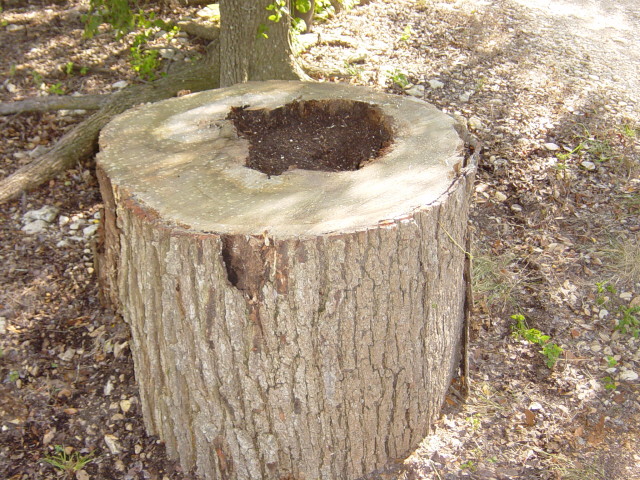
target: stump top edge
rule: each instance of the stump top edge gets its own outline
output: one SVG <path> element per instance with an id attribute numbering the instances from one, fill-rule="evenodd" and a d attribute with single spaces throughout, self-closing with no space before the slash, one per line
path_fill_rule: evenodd
<path id="1" fill-rule="evenodd" d="M 240 84 L 232 87 L 207 91 L 137 107 L 117 117 L 101 132 L 98 165 L 109 178 L 116 191 L 132 196 L 137 203 L 163 221 L 201 232 L 287 236 L 319 235 L 334 232 L 350 232 L 376 226 L 391 219 L 411 216 L 415 210 L 427 207 L 446 195 L 462 162 L 464 143 L 454 128 L 455 121 L 432 105 L 414 98 L 380 93 L 366 88 L 340 84 L 271 81 Z M 248 153 L 248 141 L 238 136 L 231 121 L 226 118 L 232 106 L 273 109 L 294 101 L 332 99 L 351 100 L 365 102 L 377 107 L 390 119 L 395 140 L 382 157 L 356 171 L 330 172 L 295 169 L 272 177 L 244 166 Z"/>

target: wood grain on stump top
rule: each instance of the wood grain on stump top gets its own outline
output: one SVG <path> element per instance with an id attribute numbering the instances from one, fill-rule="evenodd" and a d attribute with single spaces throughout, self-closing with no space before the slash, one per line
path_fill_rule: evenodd
<path id="1" fill-rule="evenodd" d="M 356 231 L 396 218 L 411 215 L 415 209 L 434 203 L 452 184 L 455 168 L 463 159 L 463 142 L 454 129 L 454 120 L 430 105 L 412 98 L 379 93 L 363 88 L 344 85 L 273 81 L 237 85 L 229 88 L 203 92 L 136 108 L 117 118 L 103 130 L 100 141 L 99 165 L 115 186 L 131 195 L 140 205 L 155 212 L 163 220 L 194 231 L 258 235 L 266 232 L 279 237 L 317 235 L 336 231 L 345 232 Z M 274 110 L 292 102 L 339 100 L 338 115 L 345 101 L 365 102 L 375 108 L 391 131 L 392 139 L 386 142 L 379 158 L 363 162 L 359 169 L 347 171 L 326 171 L 297 168 L 296 162 L 280 174 L 270 175 L 246 166 L 249 150 L 249 139 L 238 133 L 229 115 L 232 109 L 253 110 Z M 357 130 L 353 129 L 353 146 L 361 143 Z M 329 126 L 323 132 L 309 131 L 308 135 L 331 134 Z M 284 144 L 281 155 L 290 153 Z"/>

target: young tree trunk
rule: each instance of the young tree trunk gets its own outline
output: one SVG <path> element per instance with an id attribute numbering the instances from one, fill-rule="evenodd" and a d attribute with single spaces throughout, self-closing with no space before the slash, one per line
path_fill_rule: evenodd
<path id="1" fill-rule="evenodd" d="M 102 135 L 98 166 L 105 203 L 105 240 L 100 268 L 109 293 L 132 328 L 132 349 L 145 421 L 149 433 L 158 435 L 187 471 L 195 467 L 204 479 L 354 479 L 409 453 L 423 439 L 437 415 L 459 358 L 465 306 L 464 249 L 474 165 L 464 166 L 461 138 L 455 132 L 452 119 L 423 102 L 344 85 L 268 82 L 246 84 L 167 101 L 130 111 L 109 125 Z M 231 107 L 274 108 L 293 101 L 302 102 L 318 99 L 348 119 L 349 99 L 375 106 L 370 114 L 392 128 L 395 139 L 380 158 L 355 171 L 328 172 L 293 169 L 272 177 L 246 167 L 247 141 L 239 137 L 227 116 Z M 333 134 L 337 124 L 313 132 L 319 138 Z M 359 142 L 349 141 L 345 154 Z M 282 156 L 288 155 L 288 143 L 282 146 Z"/>
<path id="2" fill-rule="evenodd" d="M 286 80 L 299 79 L 295 73 L 289 40 L 289 18 L 283 17 L 277 22 L 269 21 L 268 16 L 274 12 L 265 9 L 274 0 L 220 0 L 221 24 L 220 46 L 221 64 L 221 74 L 220 83 L 222 87 L 253 80 L 262 80 L 281 79 Z M 263 30 L 268 39 L 259 34 Z"/>

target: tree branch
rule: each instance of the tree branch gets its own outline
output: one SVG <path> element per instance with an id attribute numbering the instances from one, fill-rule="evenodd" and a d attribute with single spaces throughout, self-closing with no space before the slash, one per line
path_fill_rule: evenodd
<path id="1" fill-rule="evenodd" d="M 153 102 L 174 96 L 180 91 L 187 90 L 194 92 L 219 87 L 219 45 L 212 45 L 209 56 L 206 61 L 188 67 L 148 85 L 133 85 L 113 94 L 99 111 L 76 126 L 66 134 L 48 151 L 29 164 L 21 168 L 5 179 L 0 180 L 0 204 L 19 196 L 23 191 L 34 188 L 58 174 L 75 165 L 78 161 L 94 154 L 97 149 L 97 141 L 100 130 L 115 116 L 140 103 Z"/>
<path id="2" fill-rule="evenodd" d="M 63 96 L 48 96 L 31 98 L 19 101 L 11 102 L 4 102 L 0 103 L 0 115 L 8 115 L 29 112 L 44 112 L 62 110 L 98 110 L 107 103 L 112 95 L 110 94 L 102 95 Z"/>

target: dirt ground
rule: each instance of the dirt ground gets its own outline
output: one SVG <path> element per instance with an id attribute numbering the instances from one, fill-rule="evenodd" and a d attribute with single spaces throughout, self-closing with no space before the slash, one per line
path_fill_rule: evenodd
<path id="1" fill-rule="evenodd" d="M 484 146 L 477 177 L 472 217 L 475 308 L 472 317 L 471 393 L 463 402 L 453 385 L 434 430 L 408 458 L 394 459 L 371 479 L 560 479 L 591 480 L 640 479 L 640 57 L 640 8 L 632 1 L 608 2 L 592 0 L 373 0 L 313 28 L 320 41 L 300 54 L 317 80 L 348 82 L 390 92 L 420 97 L 453 115 L 462 116 Z M 121 319 L 100 306 L 91 256 L 101 202 L 91 160 L 0 209 L 0 478 L 15 480 L 64 478 L 91 479 L 194 479 L 166 457 L 162 444 L 144 432 L 130 352 L 128 329 Z M 140 82 L 129 67 L 127 46 L 106 33 L 82 40 L 82 19 L 88 3 L 80 0 L 5 1 L 0 17 L 0 101 L 7 102 L 52 93 L 110 93 L 118 88 L 117 81 Z M 88 113 L 65 111 L 0 116 L 0 175 L 5 176 L 33 159 Z M 203 53 L 204 42 L 181 34 L 164 44 L 163 70 Z"/>

